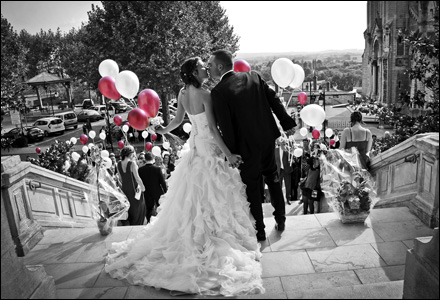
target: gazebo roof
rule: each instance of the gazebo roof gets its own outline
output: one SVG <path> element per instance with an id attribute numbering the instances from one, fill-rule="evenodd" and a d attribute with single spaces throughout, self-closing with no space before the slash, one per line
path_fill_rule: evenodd
<path id="1" fill-rule="evenodd" d="M 43 72 L 25 82 L 27 83 L 27 84 L 35 86 L 37 85 L 41 85 L 55 83 L 63 83 L 72 81 L 72 79 L 70 78 L 60 78 L 54 74 L 50 74 L 46 72 Z"/>

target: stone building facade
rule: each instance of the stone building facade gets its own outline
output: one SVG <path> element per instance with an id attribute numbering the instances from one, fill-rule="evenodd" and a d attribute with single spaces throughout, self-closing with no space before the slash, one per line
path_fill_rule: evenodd
<path id="1" fill-rule="evenodd" d="M 403 42 L 402 33 L 408 33 L 417 31 L 426 34 L 434 31 L 434 25 L 438 20 L 438 1 L 367 1 L 367 28 L 364 32 L 365 47 L 362 59 L 363 78 L 362 83 L 362 94 L 384 104 L 389 104 L 394 103 L 398 100 L 400 93 L 407 92 L 414 93 L 417 83 L 411 80 L 405 72 L 411 65 L 411 53 L 409 47 Z"/>

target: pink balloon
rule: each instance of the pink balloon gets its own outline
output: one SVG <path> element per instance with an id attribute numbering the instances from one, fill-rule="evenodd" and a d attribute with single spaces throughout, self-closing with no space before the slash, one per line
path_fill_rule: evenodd
<path id="1" fill-rule="evenodd" d="M 307 99 L 307 94 L 304 92 L 300 92 L 298 95 L 298 100 L 300 104 L 304 105 L 306 103 Z"/>
<path id="2" fill-rule="evenodd" d="M 320 136 L 320 131 L 316 129 L 315 128 L 312 132 L 312 134 L 313 138 L 318 139 Z"/>
<path id="3" fill-rule="evenodd" d="M 118 146 L 121 150 L 123 148 L 125 144 L 124 141 L 120 140 L 118 143 Z"/>
<path id="4" fill-rule="evenodd" d="M 124 122 L 126 123 L 123 125 L 127 125 L 129 127 L 132 125 L 128 122 Z"/>
<path id="5" fill-rule="evenodd" d="M 244 60 L 238 60 L 234 62 L 234 71 L 237 72 L 244 72 L 251 71 L 251 68 L 249 64 Z"/>
<path id="6" fill-rule="evenodd" d="M 36 153 L 39 154 L 41 152 L 41 148 L 37 147 L 36 149 Z"/>
<path id="7" fill-rule="evenodd" d="M 153 146 L 151 142 L 147 142 L 145 145 L 145 149 L 148 151 L 150 151 L 151 150 Z"/>
<path id="8" fill-rule="evenodd" d="M 139 108 L 134 108 L 129 112 L 128 116 L 128 120 L 131 125 L 134 129 L 140 130 L 144 130 L 149 124 L 149 120 L 147 115 L 144 110 L 143 110 Z"/>
<path id="9" fill-rule="evenodd" d="M 335 140 L 333 138 L 332 140 L 331 138 L 330 143 L 331 146 L 335 144 Z"/>
<path id="10" fill-rule="evenodd" d="M 114 122 L 117 126 L 121 126 L 122 122 L 122 117 L 118 115 L 114 116 Z"/>
<path id="11" fill-rule="evenodd" d="M 145 111 L 148 116 L 152 118 L 156 116 L 159 110 L 160 104 L 160 99 L 157 93 L 153 90 L 149 89 L 144 89 L 146 90 L 141 91 L 138 96 L 138 104 L 141 109 Z"/>
<path id="12" fill-rule="evenodd" d="M 84 145 L 86 144 L 88 140 L 88 136 L 86 134 L 82 134 L 80 137 L 80 140 L 83 145 Z"/>
<path id="13" fill-rule="evenodd" d="M 117 90 L 115 85 L 115 81 L 114 77 L 106 76 L 102 78 L 99 81 L 98 87 L 101 93 L 106 97 L 111 99 L 116 100 L 120 99 L 121 97 L 120 93 Z"/>
<path id="14" fill-rule="evenodd" d="M 152 133 L 151 138 L 154 142 L 157 138 L 157 135 L 156 134 L 153 134 Z"/>

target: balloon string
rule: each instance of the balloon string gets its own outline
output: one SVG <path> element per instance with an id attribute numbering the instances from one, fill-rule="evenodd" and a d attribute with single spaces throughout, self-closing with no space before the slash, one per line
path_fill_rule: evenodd
<path id="1" fill-rule="evenodd" d="M 293 91 L 289 99 L 286 103 L 285 108 L 287 109 L 288 108 L 288 104 L 289 104 L 293 96 Z"/>

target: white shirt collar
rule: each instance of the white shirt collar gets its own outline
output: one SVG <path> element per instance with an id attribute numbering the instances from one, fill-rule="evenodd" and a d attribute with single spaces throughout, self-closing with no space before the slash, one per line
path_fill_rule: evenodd
<path id="1" fill-rule="evenodd" d="M 221 81 L 223 77 L 227 74 L 234 71 L 233 70 L 232 68 L 231 70 L 230 70 L 226 72 L 220 77 L 220 81 Z"/>

